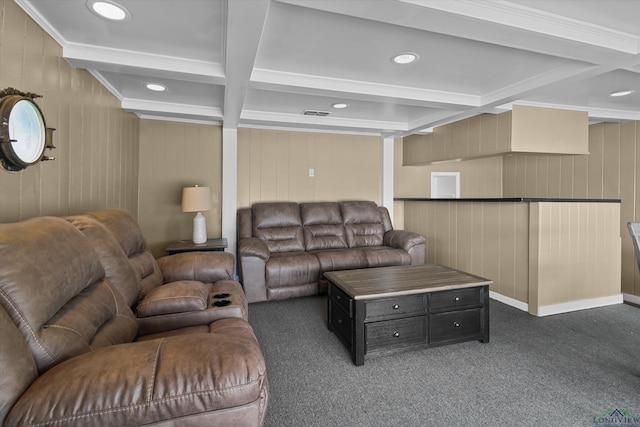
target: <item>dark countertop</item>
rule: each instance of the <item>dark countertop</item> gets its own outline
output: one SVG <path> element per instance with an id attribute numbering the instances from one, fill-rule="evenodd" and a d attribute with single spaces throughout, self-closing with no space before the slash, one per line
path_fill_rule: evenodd
<path id="1" fill-rule="evenodd" d="M 568 202 L 583 203 L 621 203 L 621 199 L 595 199 L 573 198 L 532 198 L 526 197 L 504 198 L 429 198 L 407 197 L 394 198 L 394 201 L 417 202 L 442 202 L 440 201 L 455 202 L 560 202 L 564 203 Z"/>

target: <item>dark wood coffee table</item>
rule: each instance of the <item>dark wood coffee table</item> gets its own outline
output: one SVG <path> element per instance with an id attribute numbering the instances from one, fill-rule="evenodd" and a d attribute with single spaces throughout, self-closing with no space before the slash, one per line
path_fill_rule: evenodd
<path id="1" fill-rule="evenodd" d="M 355 365 L 363 365 L 365 358 L 418 348 L 477 340 L 489 343 L 489 285 L 493 282 L 484 278 L 438 265 L 427 265 L 388 267 L 338 271 L 325 273 L 328 282 L 328 328 L 338 336 L 350 353 Z"/>

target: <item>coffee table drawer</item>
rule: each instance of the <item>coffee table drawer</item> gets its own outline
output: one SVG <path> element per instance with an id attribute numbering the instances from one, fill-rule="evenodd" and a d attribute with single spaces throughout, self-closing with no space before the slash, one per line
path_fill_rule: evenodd
<path id="1" fill-rule="evenodd" d="M 386 348 L 395 348 L 407 345 L 424 343 L 426 335 L 425 332 L 425 315 L 395 320 L 384 321 L 365 324 L 365 353 Z"/>
<path id="2" fill-rule="evenodd" d="M 453 340 L 477 336 L 482 337 L 482 323 L 481 319 L 482 313 L 482 308 L 477 308 L 443 313 L 435 314 L 429 316 L 429 342 L 435 342 Z"/>
<path id="3" fill-rule="evenodd" d="M 331 325 L 334 329 L 342 338 L 349 346 L 351 346 L 352 340 L 352 325 L 351 320 L 348 313 L 338 307 L 337 307 L 331 311 L 330 316 L 330 321 Z"/>
<path id="4" fill-rule="evenodd" d="M 410 296 L 397 297 L 378 299 L 366 302 L 365 307 L 365 321 L 368 321 L 372 319 L 388 317 L 395 317 L 414 314 L 418 315 L 425 313 L 424 299 L 423 295 L 412 295 Z"/>
<path id="5" fill-rule="evenodd" d="M 351 316 L 351 300 L 349 296 L 336 286 L 332 284 L 329 288 L 329 297 L 333 299 L 333 301 L 345 310 Z"/>
<path id="6" fill-rule="evenodd" d="M 457 289 L 456 290 L 444 291 L 432 293 L 429 298 L 429 306 L 430 310 L 451 309 L 482 304 L 481 295 L 481 290 L 480 286 L 475 288 Z"/>

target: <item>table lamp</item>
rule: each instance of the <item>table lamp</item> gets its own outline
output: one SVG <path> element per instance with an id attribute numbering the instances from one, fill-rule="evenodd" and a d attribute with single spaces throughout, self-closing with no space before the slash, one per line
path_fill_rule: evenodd
<path id="1" fill-rule="evenodd" d="M 207 241 L 206 223 L 205 218 L 200 211 L 206 211 L 212 209 L 212 201 L 211 192 L 209 187 L 201 187 L 197 186 L 191 187 L 186 187 L 183 189 L 182 200 L 182 212 L 197 212 L 193 220 L 193 244 L 201 244 Z"/>

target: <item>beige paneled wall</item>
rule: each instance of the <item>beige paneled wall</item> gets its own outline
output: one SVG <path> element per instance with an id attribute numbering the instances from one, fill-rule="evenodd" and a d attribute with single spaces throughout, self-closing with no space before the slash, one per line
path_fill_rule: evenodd
<path id="1" fill-rule="evenodd" d="M 403 139 L 399 138 L 395 140 L 394 151 L 394 198 L 408 197 L 427 198 L 431 196 L 430 180 L 431 172 L 460 172 L 460 192 L 462 198 L 491 198 L 502 197 L 502 188 L 503 158 L 499 156 L 476 159 L 464 161 L 422 166 L 403 166 Z M 394 204 L 394 228 L 403 229 L 404 219 L 404 211 L 403 202 L 397 200 Z"/>
<path id="2" fill-rule="evenodd" d="M 41 106 L 48 126 L 56 128 L 53 142 L 58 148 L 51 153 L 57 160 L 37 164 L 17 173 L 10 173 L 0 168 L 0 222 L 10 222 L 41 215 L 63 215 L 110 207 L 124 208 L 137 217 L 138 136 L 139 118 L 120 109 L 120 102 L 86 71 L 73 68 L 62 58 L 61 47 L 11 0 L 0 0 L 0 89 L 10 87 L 44 95 L 35 101 Z"/>
<path id="3" fill-rule="evenodd" d="M 640 121 L 621 123 L 602 123 L 589 126 L 589 155 L 567 155 L 557 156 L 515 155 L 505 157 L 504 168 L 504 197 L 604 198 L 621 199 L 620 212 L 620 229 L 622 256 L 622 292 L 640 297 L 640 279 L 631 241 L 625 224 L 630 221 L 640 221 L 640 195 L 638 191 L 640 176 L 637 171 L 640 160 Z"/>
<path id="4" fill-rule="evenodd" d="M 490 290 L 526 304 L 528 300 L 529 280 L 528 276 L 529 252 L 528 244 L 529 222 L 528 203 L 505 202 L 501 203 L 487 202 L 477 202 L 436 201 L 432 202 L 405 202 L 405 229 L 422 234 L 427 239 L 426 248 L 426 261 L 458 269 L 494 280 Z"/>
<path id="5" fill-rule="evenodd" d="M 139 222 L 155 256 L 164 255 L 163 249 L 169 241 L 180 239 L 190 239 L 192 235 L 192 224 L 194 213 L 183 213 L 181 209 L 181 196 L 183 187 L 198 185 L 211 187 L 214 209 L 203 213 L 206 219 L 208 237 L 221 237 L 222 130 L 219 126 L 152 120 L 140 120 L 140 131 Z"/>
<path id="6" fill-rule="evenodd" d="M 546 310 L 558 304 L 567 304 L 573 301 L 605 299 L 620 294 L 620 239 L 617 224 L 620 208 L 618 203 L 531 203 L 530 214 L 530 228 L 529 305 L 529 312 L 538 315 L 544 315 Z"/>
<path id="7" fill-rule="evenodd" d="M 247 128 L 238 128 L 238 188 L 237 201 L 238 207 L 246 207 L 256 202 L 265 201 L 295 201 L 299 202 L 354 199 L 380 201 L 381 169 L 381 142 L 379 137 L 369 136 Z M 314 177 L 309 177 L 309 169 L 314 169 Z"/>

